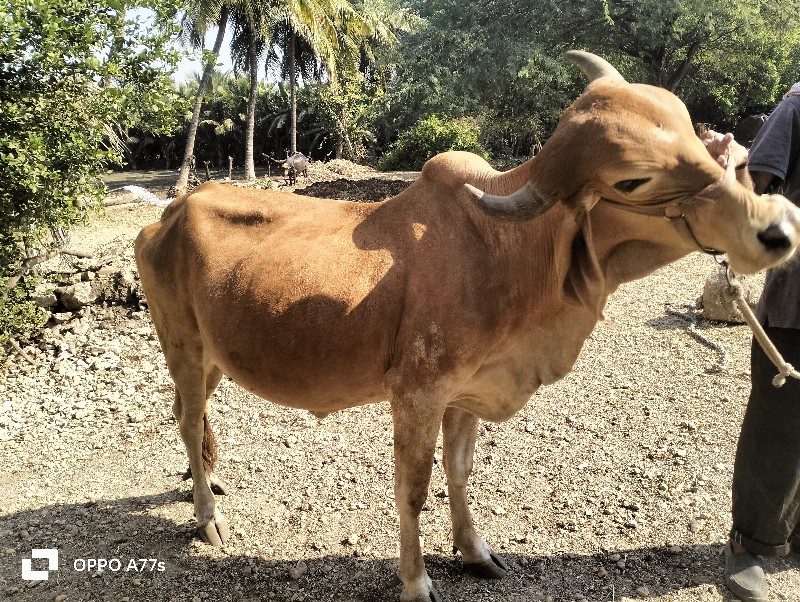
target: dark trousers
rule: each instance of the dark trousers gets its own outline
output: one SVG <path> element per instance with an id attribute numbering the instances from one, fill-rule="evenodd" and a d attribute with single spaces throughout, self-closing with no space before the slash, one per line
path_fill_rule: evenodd
<path id="1" fill-rule="evenodd" d="M 800 380 L 789 378 L 781 388 L 772 386 L 772 379 L 779 372 L 754 340 L 751 352 L 752 388 L 739 439 L 734 468 L 732 491 L 732 509 L 733 527 L 730 538 L 741 543 L 751 553 L 773 556 L 788 555 L 793 534 L 796 541 L 800 534 Z M 800 330 L 767 327 L 767 333 L 786 361 L 800 371 Z"/>

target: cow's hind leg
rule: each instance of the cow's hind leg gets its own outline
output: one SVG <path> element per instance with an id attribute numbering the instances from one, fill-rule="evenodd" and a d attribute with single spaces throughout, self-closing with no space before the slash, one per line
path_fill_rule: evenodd
<path id="1" fill-rule="evenodd" d="M 202 448 L 203 452 L 203 462 L 205 477 L 209 482 L 212 492 L 218 495 L 227 495 L 230 491 L 230 487 L 213 472 L 217 460 L 216 441 L 209 418 L 210 402 L 211 396 L 221 380 L 223 373 L 214 365 L 206 377 L 206 409 L 204 415 L 204 427 Z M 179 392 L 176 386 L 175 401 L 173 405 L 173 414 L 179 422 L 181 402 Z M 192 478 L 191 466 L 183 475 L 183 481 Z"/>
<path id="2" fill-rule="evenodd" d="M 478 534 L 474 527 L 469 507 L 466 488 L 472 468 L 478 425 L 478 418 L 470 413 L 450 407 L 445 413 L 442 424 L 444 452 L 443 456 L 448 486 L 448 493 L 453 531 L 454 549 L 461 551 L 464 569 L 477 577 L 499 579 L 506 575 L 508 568 L 501 558 L 495 554 Z"/>
<path id="3" fill-rule="evenodd" d="M 400 534 L 400 554 L 398 576 L 404 587 L 400 597 L 401 602 L 440 602 L 440 597 L 426 571 L 420 543 L 419 515 L 427 497 L 437 437 L 441 422 L 441 415 L 427 403 L 415 404 L 407 400 L 392 400 L 394 430 L 395 482 L 395 498 L 399 516 Z"/>
<path id="4" fill-rule="evenodd" d="M 181 437 L 186 447 L 190 470 L 193 475 L 206 474 L 205 462 L 213 458 L 211 453 L 213 433 L 206 440 L 206 402 L 208 377 L 218 368 L 212 367 L 205 369 L 184 357 L 184 362 L 170 368 L 176 387 L 176 399 L 173 407 L 179 426 Z M 194 478 L 193 486 L 194 511 L 198 526 L 198 535 L 205 541 L 213 545 L 221 545 L 228 539 L 230 534 L 227 522 L 223 516 L 217 509 L 213 493 L 206 478 Z M 208 443 L 204 454 L 204 439 Z M 216 378 L 215 387 L 221 376 Z"/>

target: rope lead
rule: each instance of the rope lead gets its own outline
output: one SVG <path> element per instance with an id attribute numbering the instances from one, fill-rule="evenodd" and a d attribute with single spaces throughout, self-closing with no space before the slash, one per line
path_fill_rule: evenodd
<path id="1" fill-rule="evenodd" d="M 792 365 L 785 361 L 760 324 L 744 297 L 742 286 L 737 280 L 727 261 L 723 260 L 718 262 L 725 268 L 725 274 L 728 284 L 727 294 L 732 298 L 766 355 L 779 371 L 772 381 L 773 386 L 778 388 L 784 385 L 788 377 L 800 379 L 800 374 Z"/>

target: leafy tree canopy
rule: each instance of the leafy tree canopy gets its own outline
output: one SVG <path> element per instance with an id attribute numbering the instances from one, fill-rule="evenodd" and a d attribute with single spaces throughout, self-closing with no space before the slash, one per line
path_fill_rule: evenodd
<path id="1" fill-rule="evenodd" d="M 120 161 L 119 131 L 135 123 L 155 131 L 168 131 L 176 124 L 178 96 L 169 76 L 179 56 L 168 46 L 173 33 L 168 26 L 158 27 L 124 18 L 129 5 L 121 0 L 112 0 L 100 7 L 88 0 L 3 0 L 0 4 L 0 163 L 0 282 L 0 331 L 7 337 L 14 329 L 4 321 L 14 311 L 8 286 L 18 281 L 8 278 L 19 273 L 24 258 L 52 243 L 48 235 L 76 222 L 102 198 L 104 187 L 99 178 L 109 164 Z M 164 0 L 141 2 L 161 16 L 155 23 L 168 24 L 175 9 Z"/>
<path id="2" fill-rule="evenodd" d="M 552 129 L 561 111 L 579 85 L 577 75 L 566 71 L 544 43 L 546 38 L 540 9 L 516 0 L 491 0 L 479 3 L 465 3 L 454 0 L 412 0 L 413 9 L 424 20 L 422 26 L 401 37 L 401 49 L 396 59 L 396 73 L 385 99 L 387 132 L 401 132 L 426 116 L 434 113 L 454 117 L 474 116 L 481 124 L 482 136 L 493 150 L 525 155 L 537 139 L 542 139 Z"/>
<path id="3" fill-rule="evenodd" d="M 713 0 L 538 0 L 533 5 L 515 0 L 489 0 L 479 3 L 465 3 L 454 0 L 409 0 L 408 5 L 425 20 L 422 26 L 401 37 L 402 47 L 396 59 L 396 72 L 384 101 L 385 130 L 390 140 L 427 115 L 474 116 L 481 122 L 482 141 L 496 153 L 525 154 L 532 143 L 547 138 L 562 111 L 580 91 L 586 82 L 575 69 L 560 58 L 565 49 L 583 49 L 598 53 L 614 64 L 628 79 L 670 88 L 685 101 L 695 119 L 730 128 L 744 115 L 770 108 L 788 86 L 798 78 L 798 53 L 800 49 L 800 4 L 795 0 L 759 0 L 750 3 Z"/>
<path id="4" fill-rule="evenodd" d="M 478 141 L 479 129 L 473 119 L 465 118 L 442 121 L 437 115 L 432 115 L 417 123 L 413 128 L 402 133 L 379 163 L 379 168 L 385 170 L 399 170 L 406 169 L 421 170 L 425 162 L 439 153 L 456 150 L 471 152 L 488 159 L 488 154 Z"/>
<path id="5" fill-rule="evenodd" d="M 756 108 L 769 108 L 798 76 L 796 59 L 800 18 L 800 2 L 784 0 L 758 0 L 754 2 L 730 2 L 722 0 L 603 0 L 586 5 L 582 15 L 566 23 L 568 30 L 560 28 L 563 41 L 600 52 L 622 67 L 621 71 L 632 79 L 664 87 L 674 92 L 684 100 L 695 118 L 723 125 L 730 125 Z"/>

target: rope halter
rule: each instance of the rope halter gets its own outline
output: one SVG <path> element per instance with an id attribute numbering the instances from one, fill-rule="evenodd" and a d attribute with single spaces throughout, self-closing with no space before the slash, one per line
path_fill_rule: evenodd
<path id="1" fill-rule="evenodd" d="M 724 173 L 717 181 L 705 187 L 697 193 L 666 200 L 659 200 L 648 203 L 632 203 L 606 198 L 600 200 L 613 207 L 629 212 L 656 217 L 662 217 L 670 221 L 680 234 L 694 243 L 700 251 L 713 256 L 724 255 L 723 251 L 702 244 L 695 235 L 686 217 L 686 212 L 698 202 L 714 202 L 715 198 L 710 198 L 709 194 L 728 186 L 735 180 L 735 167 L 732 161 L 728 160 Z"/>

